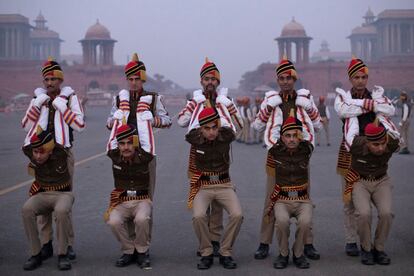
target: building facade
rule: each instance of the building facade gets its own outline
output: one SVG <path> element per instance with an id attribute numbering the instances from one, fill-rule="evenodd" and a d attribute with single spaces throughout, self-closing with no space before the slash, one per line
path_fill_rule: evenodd
<path id="1" fill-rule="evenodd" d="M 381 85 L 388 91 L 405 90 L 414 93 L 414 10 L 383 10 L 376 18 L 370 8 L 364 16 L 365 22 L 362 26 L 353 29 L 350 36 L 351 52 L 346 60 L 344 56 L 348 53 L 341 53 L 338 58 L 329 58 L 330 54 L 327 50 L 327 45 L 323 45 L 317 56 L 316 62 L 306 62 L 309 55 L 309 45 L 311 38 L 307 36 L 303 25 L 293 20 L 282 28 L 281 34 L 277 39 L 279 50 L 279 61 L 285 54 L 293 61 L 300 77 L 296 84 L 296 89 L 304 87 L 312 91 L 313 95 L 325 95 L 333 92 L 336 87 L 350 88 L 347 72 L 347 68 L 352 54 L 361 59 L 367 64 L 370 70 L 369 79 L 369 89 L 376 85 Z M 245 93 L 252 93 L 257 86 L 264 85 L 277 89 L 275 70 L 277 63 L 262 63 L 256 70 L 246 73 L 242 78 L 239 89 Z M 289 48 L 292 43 L 297 43 L 298 52 L 295 57 Z"/>

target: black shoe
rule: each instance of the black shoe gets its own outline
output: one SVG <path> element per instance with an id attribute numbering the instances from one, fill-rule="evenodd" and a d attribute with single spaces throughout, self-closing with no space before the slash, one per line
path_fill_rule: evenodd
<path id="1" fill-rule="evenodd" d="M 201 252 L 198 250 L 197 249 L 196 255 L 197 257 L 201 257 Z"/>
<path id="2" fill-rule="evenodd" d="M 387 254 L 383 251 L 377 251 L 375 248 L 373 251 L 374 260 L 377 264 L 384 265 L 388 265 L 392 262 L 391 261 Z"/>
<path id="3" fill-rule="evenodd" d="M 404 148 L 400 150 L 399 154 L 410 154 L 410 151 L 406 148 Z"/>
<path id="4" fill-rule="evenodd" d="M 33 270 L 40 266 L 42 263 L 42 257 L 40 252 L 38 255 L 32 256 L 24 263 L 23 268 L 25 270 Z"/>
<path id="5" fill-rule="evenodd" d="M 365 251 L 365 250 L 361 248 L 361 263 L 365 265 L 374 265 L 374 256 L 372 252 L 373 251 Z"/>
<path id="6" fill-rule="evenodd" d="M 151 266 L 149 253 L 148 251 L 144 253 L 138 253 L 137 256 L 137 264 L 141 269 L 145 269 L 146 270 L 151 269 Z"/>
<path id="7" fill-rule="evenodd" d="M 136 261 L 137 257 L 137 254 L 135 250 L 133 254 L 124 254 L 116 261 L 115 266 L 119 267 L 123 267 L 127 266 L 132 263 Z"/>
<path id="8" fill-rule="evenodd" d="M 58 269 L 61 270 L 70 270 L 71 268 L 71 263 L 67 255 L 67 254 L 65 255 L 59 255 L 58 258 Z"/>
<path id="9" fill-rule="evenodd" d="M 288 265 L 289 259 L 289 255 L 285 256 L 282 256 L 280 253 L 279 255 L 273 264 L 273 267 L 276 269 L 283 269 L 287 267 Z"/>
<path id="10" fill-rule="evenodd" d="M 298 268 L 303 269 L 307 269 L 311 266 L 304 255 L 299 256 L 301 257 L 295 257 L 293 254 L 293 262 L 296 266 Z"/>
<path id="11" fill-rule="evenodd" d="M 71 261 L 76 259 L 76 253 L 74 251 L 72 246 L 68 246 L 67 250 L 67 254 L 70 261 L 71 259 Z"/>
<path id="12" fill-rule="evenodd" d="M 231 256 L 220 256 L 219 259 L 219 263 L 226 269 L 233 269 L 237 268 L 237 264 L 233 259 Z"/>
<path id="13" fill-rule="evenodd" d="M 204 270 L 209 269 L 212 265 L 214 261 L 214 257 L 212 253 L 211 255 L 207 256 L 205 256 L 201 257 L 200 261 L 197 265 L 197 268 L 200 270 Z"/>
<path id="14" fill-rule="evenodd" d="M 320 146 L 319 142 L 318 144 L 317 142 L 316 146 Z"/>
<path id="15" fill-rule="evenodd" d="M 304 247 L 304 255 L 308 258 L 312 260 L 318 260 L 320 259 L 320 255 L 318 251 L 314 248 L 313 244 L 305 244 Z"/>
<path id="16" fill-rule="evenodd" d="M 331 144 L 329 143 L 327 143 L 328 148 Z"/>
<path id="17" fill-rule="evenodd" d="M 212 242 L 213 249 L 213 253 L 214 257 L 218 257 L 220 256 L 219 252 L 220 248 L 220 243 L 217 241 L 212 241 L 211 244 Z"/>
<path id="18" fill-rule="evenodd" d="M 268 256 L 269 250 L 269 246 L 268 244 L 260 243 L 260 244 L 257 250 L 254 255 L 254 258 L 257 259 L 264 259 Z"/>
<path id="19" fill-rule="evenodd" d="M 45 260 L 53 256 L 53 247 L 51 239 L 49 242 L 43 245 L 40 252 L 42 260 Z"/>
<path id="20" fill-rule="evenodd" d="M 359 254 L 360 254 L 356 243 L 347 243 L 345 249 L 347 255 L 350 256 L 359 256 Z"/>

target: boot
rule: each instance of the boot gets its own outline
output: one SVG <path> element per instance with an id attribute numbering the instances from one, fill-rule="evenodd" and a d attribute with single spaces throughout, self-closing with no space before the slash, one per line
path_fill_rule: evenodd
<path id="1" fill-rule="evenodd" d="M 38 254 L 34 256 L 32 256 L 24 263 L 23 268 L 25 270 L 33 270 L 40 266 L 42 264 L 42 260 L 41 253 Z"/>
<path id="2" fill-rule="evenodd" d="M 50 241 L 43 245 L 40 252 L 42 260 L 45 260 L 53 256 L 53 249 L 52 240 L 50 240 Z"/>
<path id="3" fill-rule="evenodd" d="M 269 250 L 269 246 L 268 244 L 260 243 L 260 244 L 257 250 L 254 255 L 254 258 L 257 259 L 264 259 L 268 256 Z"/>
<path id="4" fill-rule="evenodd" d="M 214 261 L 214 257 L 212 253 L 211 255 L 207 256 L 205 256 L 201 257 L 200 261 L 197 265 L 197 268 L 200 270 L 204 270 L 209 269 L 212 265 Z"/>

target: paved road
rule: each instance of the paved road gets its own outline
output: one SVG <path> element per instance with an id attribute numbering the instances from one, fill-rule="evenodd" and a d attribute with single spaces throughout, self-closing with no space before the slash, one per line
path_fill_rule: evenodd
<path id="1" fill-rule="evenodd" d="M 151 248 L 153 270 L 144 272 L 149 275 L 208 275 L 228 275 L 237 273 L 241 275 L 270 275 L 275 273 L 294 275 L 378 275 L 383 274 L 414 275 L 414 238 L 413 231 L 414 189 L 412 184 L 414 163 L 414 155 L 403 156 L 395 155 L 391 162 L 389 171 L 394 183 L 394 203 L 395 219 L 387 246 L 387 251 L 392 259 L 392 265 L 387 267 L 377 266 L 367 267 L 362 265 L 357 258 L 346 257 L 343 250 L 344 245 L 339 177 L 335 174 L 336 156 L 339 139 L 339 122 L 335 117 L 331 124 L 333 146 L 329 147 L 324 146 L 316 148 L 311 163 L 312 198 L 316 206 L 314 214 L 314 226 L 315 244 L 322 256 L 320 261 L 312 261 L 310 270 L 301 271 L 291 265 L 284 271 L 276 271 L 271 267 L 277 251 L 275 244 L 271 250 L 271 257 L 261 261 L 253 259 L 253 254 L 258 244 L 258 234 L 264 194 L 264 168 L 265 150 L 259 145 L 249 146 L 235 143 L 232 148 L 233 162 L 231 172 L 244 212 L 244 221 L 234 249 L 234 256 L 240 267 L 235 271 L 226 271 L 217 263 L 207 272 L 199 272 L 196 268 L 197 258 L 195 254 L 197 243 L 191 224 L 191 212 L 186 209 L 187 183 L 186 170 L 189 145 L 184 142 L 185 131 L 175 124 L 170 130 L 161 130 L 156 134 L 158 159 L 156 192 L 154 203 L 154 213 L 153 242 Z M 76 166 L 74 191 L 76 198 L 73 212 L 76 240 L 75 248 L 78 258 L 71 271 L 63 273 L 57 270 L 57 257 L 48 260 L 30 275 L 42 275 L 46 273 L 76 275 L 104 275 L 145 273 L 134 265 L 124 268 L 117 268 L 112 264 L 121 255 L 119 245 L 102 217 L 107 205 L 113 185 L 109 159 L 104 154 Z M 27 185 L 13 191 L 0 195 L 0 275 L 23 275 L 22 265 L 28 256 L 28 245 L 24 232 L 20 213 L 27 196 L 29 186 Z M 22 113 L 0 114 L 0 194 L 7 188 L 30 179 L 25 170 L 27 161 L 19 149 L 25 133 L 18 127 Z M 104 126 L 108 108 L 88 108 L 87 128 L 84 132 L 75 136 L 75 160 L 80 161 L 104 151 L 108 133 Z M 175 114 L 179 108 L 170 106 L 170 113 Z"/>

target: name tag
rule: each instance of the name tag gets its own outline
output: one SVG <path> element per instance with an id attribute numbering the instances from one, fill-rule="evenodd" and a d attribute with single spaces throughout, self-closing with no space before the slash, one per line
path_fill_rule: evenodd
<path id="1" fill-rule="evenodd" d="M 196 152 L 201 154 L 205 154 L 205 152 L 200 150 L 196 150 Z"/>
<path id="2" fill-rule="evenodd" d="M 119 166 L 115 165 L 113 165 L 113 168 L 120 170 L 121 170 L 123 169 Z"/>
<path id="3" fill-rule="evenodd" d="M 367 161 L 359 159 L 357 159 L 357 161 L 363 163 L 367 163 Z"/>
<path id="4" fill-rule="evenodd" d="M 219 181 L 220 180 L 219 175 L 211 175 L 210 177 L 209 175 L 210 181 Z"/>
<path id="5" fill-rule="evenodd" d="M 128 190 L 127 191 L 127 196 L 130 196 L 128 197 L 132 196 L 136 196 L 136 191 Z"/>
<path id="6" fill-rule="evenodd" d="M 288 197 L 291 198 L 299 197 L 298 196 L 298 191 L 289 191 L 288 193 Z"/>

